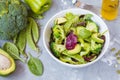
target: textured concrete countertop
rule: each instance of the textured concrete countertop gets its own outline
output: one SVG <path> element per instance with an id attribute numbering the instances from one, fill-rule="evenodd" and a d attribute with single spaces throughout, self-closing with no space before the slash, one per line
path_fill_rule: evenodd
<path id="1" fill-rule="evenodd" d="M 44 27 L 48 20 L 56 13 L 62 10 L 63 8 L 61 2 L 61 0 L 53 0 L 53 4 L 51 9 L 49 11 L 44 14 L 44 19 L 38 21 L 41 26 L 41 37 L 39 42 L 39 46 L 40 46 L 42 50 L 42 55 L 41 53 L 40 59 L 42 60 L 44 67 L 44 71 L 43 75 L 38 77 L 33 75 L 34 74 L 30 73 L 26 65 L 20 62 L 15 62 L 17 63 L 17 67 L 15 72 L 12 74 L 6 77 L 0 77 L 0 80 L 120 80 L 120 74 L 119 76 L 116 72 L 116 68 L 115 68 L 113 63 L 109 64 L 109 62 L 108 63 L 106 58 L 108 58 L 107 54 L 109 53 L 109 50 L 103 58 L 94 64 L 90 66 L 83 68 L 72 68 L 64 66 L 52 59 L 45 49 L 43 45 L 42 37 Z M 117 37 L 115 36 L 119 36 L 120 30 L 120 14 L 117 19 L 114 21 L 106 21 L 104 22 L 108 25 L 109 31 L 110 29 L 111 38 L 113 38 L 114 38 L 114 40 L 112 39 L 111 42 L 110 46 L 113 46 L 118 48 L 120 47 L 118 43 L 114 43 L 117 41 L 114 41 L 119 39 L 120 39 L 119 37 L 116 38 Z M 101 5 L 101 0 L 82 0 L 80 1 L 89 4 L 97 6 L 95 7 L 100 7 Z M 3 44 L 3 42 L 0 42 L 0 44 Z M 111 61 L 112 63 L 112 60 L 108 60 L 109 61 Z"/>

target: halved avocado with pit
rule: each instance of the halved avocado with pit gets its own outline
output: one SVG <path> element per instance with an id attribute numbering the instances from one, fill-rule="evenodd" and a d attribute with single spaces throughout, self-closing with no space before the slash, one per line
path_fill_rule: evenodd
<path id="1" fill-rule="evenodd" d="M 15 63 L 14 59 L 6 52 L 4 50 L 0 49 L 0 75 L 5 76 L 13 72 L 14 71 L 16 66 Z"/>

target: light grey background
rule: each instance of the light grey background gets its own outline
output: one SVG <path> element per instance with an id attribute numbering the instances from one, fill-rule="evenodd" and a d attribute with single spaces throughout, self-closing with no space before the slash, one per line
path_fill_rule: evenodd
<path id="1" fill-rule="evenodd" d="M 104 62 L 101 61 L 101 60 L 90 66 L 83 68 L 77 68 L 77 69 L 64 66 L 59 63 L 58 63 L 50 57 L 46 51 L 43 45 L 42 36 L 43 38 L 42 34 L 44 27 L 48 20 L 56 13 L 66 8 L 63 8 L 63 3 L 62 5 L 61 0 L 53 0 L 53 4 L 51 9 L 47 12 L 44 15 L 44 19 L 38 21 L 39 25 L 41 25 L 41 34 L 40 38 L 39 45 L 40 46 L 42 50 L 42 55 L 41 53 L 40 59 L 42 60 L 44 67 L 44 72 L 42 76 L 35 76 L 30 72 L 29 71 L 26 64 L 24 64 L 18 61 L 15 63 L 17 63 L 17 67 L 14 73 L 6 77 L 0 77 L 0 80 L 120 80 L 120 74 L 119 76 L 116 72 L 116 67 L 115 69 L 113 65 L 109 65 Z M 115 37 L 111 35 L 119 35 L 120 31 L 120 14 L 117 19 L 118 20 L 112 21 L 105 21 L 108 26 L 108 27 L 110 31 L 111 37 L 113 38 Z M 80 1 L 89 4 L 95 5 L 97 7 L 101 7 L 101 0 L 82 0 Z M 3 41 L 0 41 L 1 46 L 3 43 Z M 119 48 L 119 44 L 117 47 Z M 67 0 L 69 1 L 71 0 Z M 119 37 L 118 39 L 120 39 Z M 106 54 L 108 54 L 107 52 Z M 114 45 L 114 42 L 113 43 Z"/>

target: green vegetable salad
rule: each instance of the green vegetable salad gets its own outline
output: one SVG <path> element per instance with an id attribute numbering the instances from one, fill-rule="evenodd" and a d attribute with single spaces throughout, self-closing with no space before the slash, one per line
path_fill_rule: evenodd
<path id="1" fill-rule="evenodd" d="M 71 13 L 67 13 L 64 17 L 57 18 L 54 23 L 54 26 L 52 28 L 52 33 L 50 39 L 50 48 L 54 55 L 60 60 L 66 63 L 73 64 L 84 64 L 92 61 L 96 59 L 99 55 L 101 51 L 105 41 L 105 36 L 99 32 L 99 27 L 92 19 L 91 20 L 92 16 L 91 14 L 78 15 L 75 15 Z"/>

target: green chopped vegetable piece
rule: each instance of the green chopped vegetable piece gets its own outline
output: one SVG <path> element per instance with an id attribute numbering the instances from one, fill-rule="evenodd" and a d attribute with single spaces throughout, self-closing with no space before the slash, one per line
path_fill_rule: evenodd
<path id="1" fill-rule="evenodd" d="M 67 53 L 69 52 L 66 51 L 64 51 L 61 53 L 73 59 L 77 62 L 79 62 L 79 64 L 81 64 L 85 63 L 85 62 L 83 58 L 83 57 L 78 54 L 71 55 Z"/>
<path id="2" fill-rule="evenodd" d="M 57 44 L 53 42 L 51 43 L 50 44 L 50 48 L 56 57 L 59 57 L 61 52 L 65 50 L 66 49 L 64 45 Z"/>
<path id="3" fill-rule="evenodd" d="M 67 51 L 67 53 L 71 55 L 79 53 L 81 50 L 81 46 L 78 44 L 77 44 L 74 49 L 70 50 Z"/>
<path id="4" fill-rule="evenodd" d="M 55 21 L 55 24 L 62 24 L 66 22 L 68 20 L 65 18 L 59 17 L 61 18 L 57 18 Z"/>
<path id="5" fill-rule="evenodd" d="M 104 40 L 99 38 L 99 33 L 95 33 L 91 35 L 93 36 L 91 37 L 95 42 L 100 43 L 104 43 Z"/>
<path id="6" fill-rule="evenodd" d="M 83 48 L 84 50 L 80 52 L 80 56 L 82 56 L 86 55 L 90 53 L 90 44 L 88 43 L 83 43 L 82 46 L 83 44 Z"/>
<path id="7" fill-rule="evenodd" d="M 55 43 L 61 44 L 65 38 L 65 34 L 63 28 L 63 26 L 57 25 L 56 24 L 53 28 L 53 36 L 55 40 Z"/>
<path id="8" fill-rule="evenodd" d="M 62 56 L 61 58 L 60 56 L 60 60 L 67 63 L 74 64 L 80 64 L 78 62 L 74 62 L 70 57 L 66 56 Z"/>
<path id="9" fill-rule="evenodd" d="M 99 54 L 102 48 L 102 44 L 98 44 L 94 42 L 96 41 L 92 40 L 91 41 L 91 48 L 90 48 L 92 53 L 97 54 Z"/>
<path id="10" fill-rule="evenodd" d="M 39 60 L 41 59 L 36 58 L 31 55 L 30 56 L 30 60 L 29 58 L 28 65 L 29 69 L 33 74 L 37 76 L 41 76 L 43 73 L 43 65 L 41 61 Z"/>

